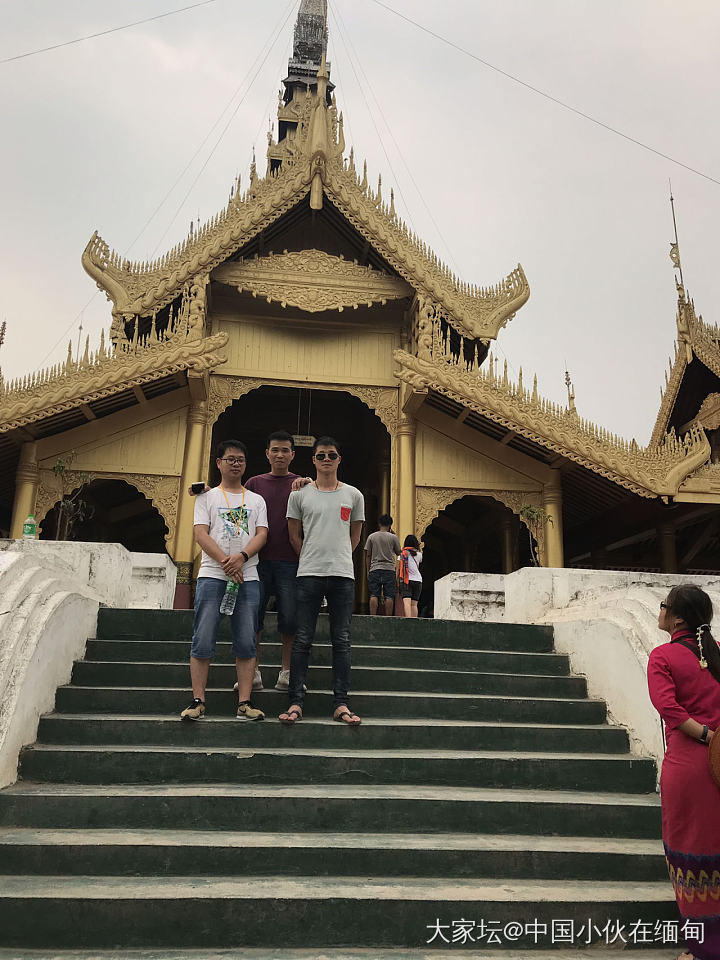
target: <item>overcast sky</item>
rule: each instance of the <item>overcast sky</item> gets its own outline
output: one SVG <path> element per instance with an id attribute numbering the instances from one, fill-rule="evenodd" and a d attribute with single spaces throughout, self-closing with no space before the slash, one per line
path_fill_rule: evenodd
<path id="1" fill-rule="evenodd" d="M 659 390 L 676 331 L 668 179 L 672 177 L 686 284 L 705 320 L 720 322 L 720 272 L 718 268 L 719 186 L 590 123 L 428 36 L 370 0 L 331 0 L 330 57 L 349 147 L 368 160 L 371 181 L 382 171 L 384 191 L 395 185 L 397 210 L 463 279 L 492 285 L 521 262 L 531 285 L 531 299 L 499 337 L 499 353 L 528 378 L 537 371 L 541 393 L 563 402 L 565 363 L 575 380 L 578 412 L 617 432 L 646 444 L 659 406 Z M 80 263 L 81 252 L 95 228 L 114 249 L 140 260 L 163 252 L 184 237 L 193 218 L 207 219 L 223 207 L 237 172 L 246 177 L 254 143 L 263 169 L 268 116 L 275 111 L 280 80 L 285 74 L 297 5 L 284 0 L 217 0 L 209 5 L 124 31 L 0 66 L 0 210 L 0 319 L 7 318 L 8 332 L 0 360 L 6 378 L 63 358 L 80 312 L 93 342 L 110 319 L 110 305 L 93 288 Z M 387 0 L 388 5 L 470 50 L 480 58 L 720 181 L 719 81 L 720 5 L 714 0 Z M 189 0 L 1 0 L 0 59 L 184 6 Z M 136 238 L 167 192 L 175 187 L 153 220 Z"/>

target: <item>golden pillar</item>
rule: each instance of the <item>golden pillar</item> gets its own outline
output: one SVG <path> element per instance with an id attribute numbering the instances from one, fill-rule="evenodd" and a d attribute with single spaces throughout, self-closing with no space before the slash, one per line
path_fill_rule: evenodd
<path id="1" fill-rule="evenodd" d="M 505 515 L 502 519 L 501 527 L 502 541 L 502 553 L 503 573 L 508 574 L 514 572 L 516 565 L 517 525 L 514 515 Z"/>
<path id="2" fill-rule="evenodd" d="M 25 442 L 21 448 L 20 457 L 16 473 L 16 483 L 10 534 L 10 538 L 17 539 L 22 537 L 24 522 L 30 514 L 34 514 L 37 493 L 38 479 L 37 446 L 35 442 Z M 36 518 L 39 527 L 40 518 Z"/>
<path id="3" fill-rule="evenodd" d="M 415 456 L 416 424 L 414 418 L 406 414 L 402 414 L 399 419 L 397 432 L 398 440 L 398 465 L 399 481 L 397 526 L 398 534 L 402 543 L 407 535 L 415 533 L 415 503 L 416 499 L 415 480 Z"/>
<path id="4" fill-rule="evenodd" d="M 188 609 L 191 604 L 191 587 L 195 547 L 193 518 L 195 498 L 187 492 L 191 483 L 204 479 L 203 459 L 205 432 L 208 417 L 207 404 L 201 401 L 192 404 L 188 412 L 184 456 L 173 555 L 178 571 L 175 601 L 175 608 Z"/>
<path id="5" fill-rule="evenodd" d="M 660 550 L 661 572 L 671 574 L 678 572 L 678 568 L 676 544 L 676 534 L 673 522 L 664 522 L 657 530 L 657 534 Z"/>
<path id="6" fill-rule="evenodd" d="M 391 512 L 390 493 L 390 488 L 391 478 L 389 457 L 386 455 L 381 458 L 379 465 L 379 486 L 378 515 L 386 514 Z"/>
<path id="7" fill-rule="evenodd" d="M 546 567 L 559 568 L 564 566 L 563 526 L 562 509 L 562 490 L 561 475 L 559 470 L 553 470 L 551 480 L 543 486 L 543 510 L 548 517 L 545 526 Z"/>

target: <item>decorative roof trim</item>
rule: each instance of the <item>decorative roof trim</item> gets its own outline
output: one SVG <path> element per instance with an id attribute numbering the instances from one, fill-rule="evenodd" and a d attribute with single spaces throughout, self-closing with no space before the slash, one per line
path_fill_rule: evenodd
<path id="1" fill-rule="evenodd" d="M 492 420 L 643 497 L 672 496 L 686 477 L 704 463 L 710 455 L 710 446 L 702 430 L 694 428 L 681 441 L 671 432 L 656 449 L 642 449 L 633 441 L 618 440 L 594 425 L 526 390 L 521 386 L 496 378 L 491 371 L 473 373 L 439 360 L 423 360 L 398 349 L 394 355 L 399 367 L 397 377 L 417 389 L 429 387 L 478 412 Z"/>

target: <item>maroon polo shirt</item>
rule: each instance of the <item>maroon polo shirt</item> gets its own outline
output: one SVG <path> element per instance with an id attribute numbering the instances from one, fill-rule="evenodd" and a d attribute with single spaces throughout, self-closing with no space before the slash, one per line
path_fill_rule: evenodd
<path id="1" fill-rule="evenodd" d="M 262 496 L 267 506 L 268 526 L 268 536 L 266 544 L 260 553 L 260 559 L 264 561 L 283 561 L 298 562 L 298 557 L 290 544 L 286 514 L 288 501 L 293 481 L 298 477 L 292 472 L 285 476 L 274 476 L 270 472 L 250 478 L 245 485 L 247 489 Z"/>

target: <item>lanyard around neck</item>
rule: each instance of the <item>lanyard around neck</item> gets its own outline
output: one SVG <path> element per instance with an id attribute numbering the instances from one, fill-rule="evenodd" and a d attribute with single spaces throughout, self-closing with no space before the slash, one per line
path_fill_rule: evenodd
<path id="1" fill-rule="evenodd" d="M 234 523 L 237 537 L 240 537 L 241 526 L 240 525 L 240 521 L 232 518 L 232 511 L 233 509 L 230 504 L 226 493 L 221 483 L 220 488 L 221 492 L 222 492 L 231 515 L 229 519 Z M 245 487 L 241 483 L 242 494 L 241 513 L 244 508 L 246 491 Z"/>

